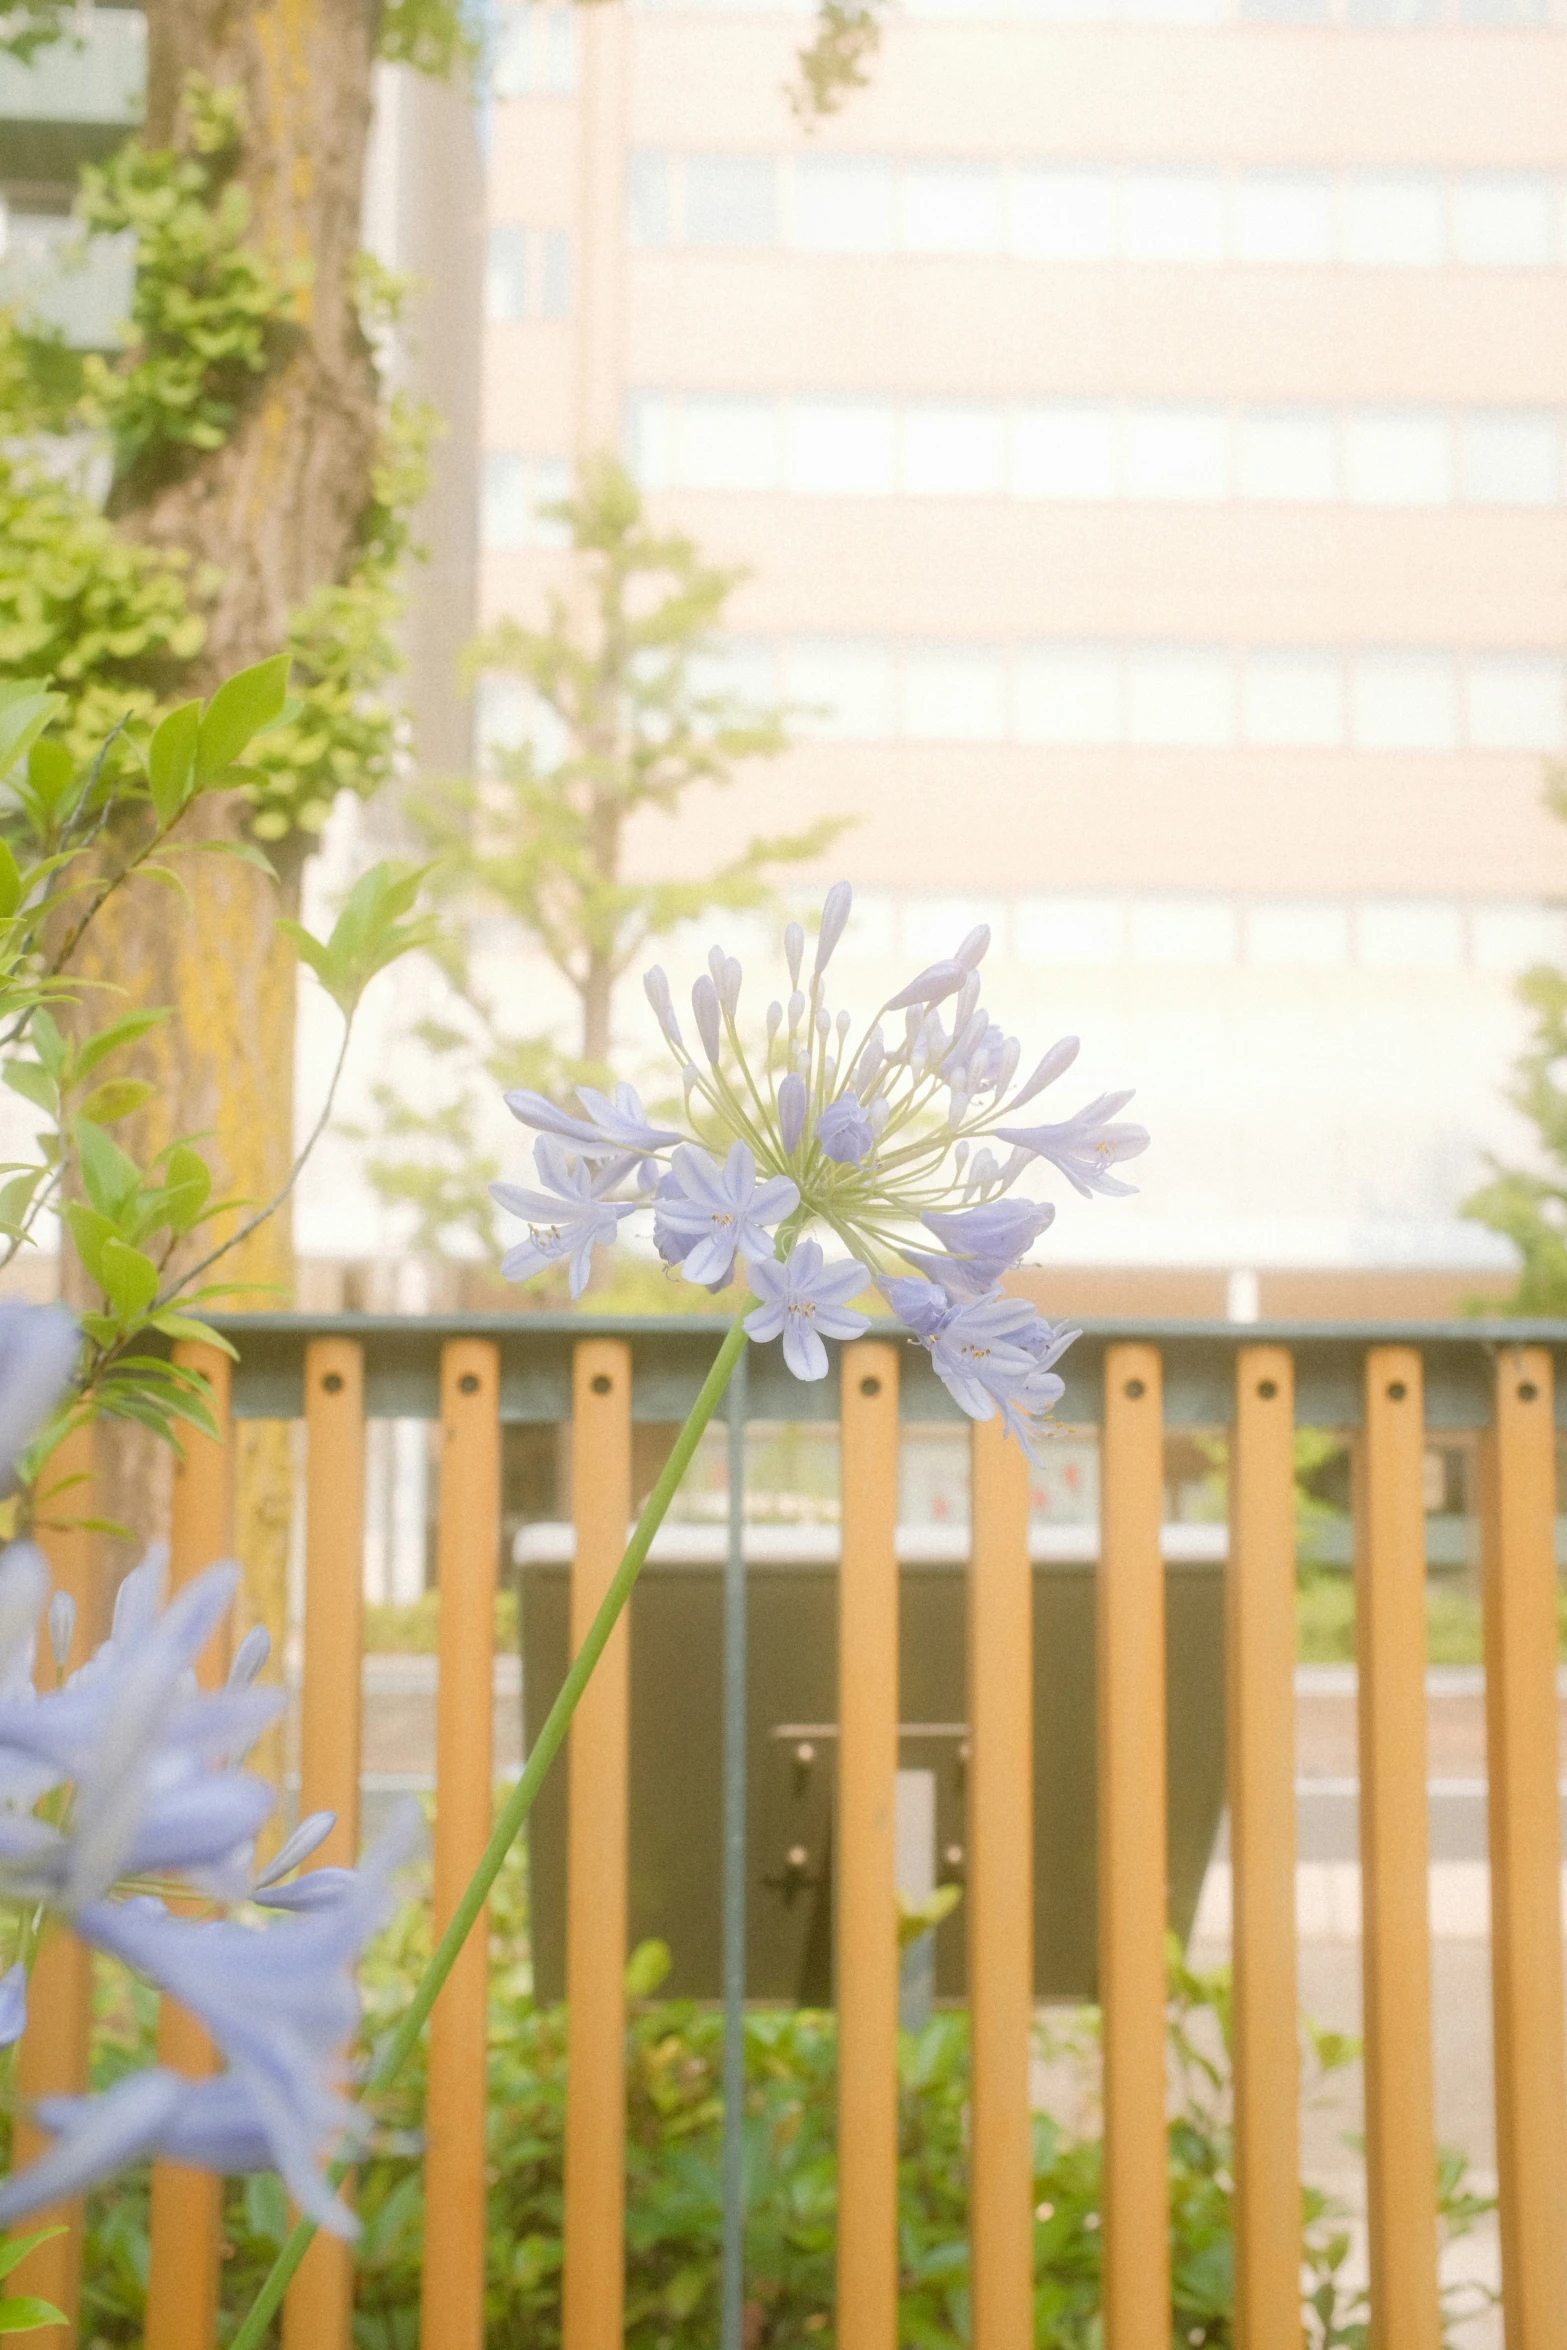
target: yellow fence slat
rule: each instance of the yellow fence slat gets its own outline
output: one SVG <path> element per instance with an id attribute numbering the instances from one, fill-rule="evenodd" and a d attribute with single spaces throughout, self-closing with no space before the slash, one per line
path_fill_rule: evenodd
<path id="1" fill-rule="evenodd" d="M 146 2334 L 158 2350 L 210 2350 L 215 2338 L 219 2294 L 223 2180 L 211 2173 L 159 2161 L 152 2168 Z M 176 1361 L 208 1379 L 219 1437 L 215 1440 L 191 1429 L 183 1431 L 173 1479 L 169 1573 L 172 1590 L 232 1553 L 233 1497 L 229 1358 L 216 1347 L 181 1341 L 175 1348 Z M 171 1998 L 160 2001 L 157 2047 L 158 2064 L 191 2077 L 203 2077 L 217 2069 L 217 2054 L 203 2028 Z M 230 1625 L 223 1625 L 196 1664 L 201 1686 L 216 1689 L 226 1676 L 232 1643 Z"/>
<path id="2" fill-rule="evenodd" d="M 1033 2350 L 1033 2164 L 1029 2083 L 1033 2002 L 1032 1742 L 1033 1650 L 1028 1461 L 1019 1444 L 1004 1438 L 1000 1418 L 975 1425 L 972 1434 L 971 1560 L 967 1584 L 969 1742 L 966 1894 L 971 2046 L 971 2285 L 973 2350 Z"/>
<path id="3" fill-rule="evenodd" d="M 16 2085 L 21 2098 L 83 2093 L 88 2085 L 91 2027 L 92 1963 L 90 1951 L 67 1930 L 57 1926 L 47 1929 L 29 1982 L 27 2027 L 17 2049 Z M 60 2225 L 65 2230 L 13 2270 L 5 2291 L 41 2295 L 68 2314 L 67 2332 L 53 2331 L 48 2339 L 63 2350 L 77 2340 L 83 2236 L 83 2204 L 78 2200 L 43 2209 L 28 2222 L 29 2230 Z M 76 1601 L 76 1625 L 67 1669 L 78 1667 L 107 1632 L 107 1610 L 96 1538 L 77 1523 L 43 1530 L 40 1536 L 56 1586 Z M 92 1515 L 93 1437 L 88 1428 L 75 1430 L 47 1460 L 40 1479 L 42 1516 L 76 1520 Z M 54 2141 L 23 2116 L 16 2118 L 12 2160 L 18 2169 L 47 2150 Z M 52 1686 L 56 1668 L 46 1639 L 40 1637 L 37 1670 L 39 1687 Z"/>
<path id="4" fill-rule="evenodd" d="M 492 1825 L 494 1622 L 500 1506 L 499 1353 L 492 1342 L 466 1340 L 444 1345 L 441 1360 L 442 1438 L 437 1580 L 440 1607 L 433 1933 L 444 1931 L 485 1848 Z M 431 2013 L 426 2105 L 425 2248 L 421 2284 L 421 2339 L 445 2350 L 484 2350 L 485 2158 L 488 1958 L 486 1930 L 482 1919 L 469 1936 Z"/>
<path id="5" fill-rule="evenodd" d="M 1232 2040 L 1234 2075 L 1235 2325 L 1238 2350 L 1265 2350 L 1293 2339 L 1300 2329 L 1301 2199 L 1299 2181 L 1299 2084 L 1295 1920 L 1295 1847 L 1293 1364 L 1286 1349 L 1253 1345 L 1237 1353 L 1227 1589 L 1227 1753 L 1234 1904 Z"/>
<path id="6" fill-rule="evenodd" d="M 1502 1351 L 1496 1366 L 1494 1423 L 1484 1450 L 1483 1547 L 1494 2049 L 1504 2317 L 1508 2350 L 1567 2350 L 1567 2051 L 1564 2047 L 1561 1858 L 1556 1670 L 1555 1453 L 1551 1356 L 1541 1347 Z"/>
<path id="7" fill-rule="evenodd" d="M 1160 1537 L 1163 1479 L 1161 1362 L 1156 1348 L 1123 1343 L 1109 1347 L 1105 1359 L 1100 1562 L 1097 1587 L 1098 1935 L 1104 2078 L 1103 2307 L 1106 2350 L 1168 2350 L 1171 2308 L 1166 2170 L 1164 2041 L 1166 1893 L 1165 1609 Z"/>
<path id="8" fill-rule="evenodd" d="M 626 1962 L 629 1711 L 629 1622 L 622 1615 L 579 1704 L 569 1737 L 566 1974 L 568 2011 L 563 2308 L 563 2350 L 622 2350 L 624 2293 L 625 1967 Z M 585 1340 L 573 1348 L 573 1506 L 575 1549 L 571 1586 L 571 1646 L 579 1648 L 623 1554 L 631 1511 L 631 1353 L 623 1340 Z"/>
<path id="9" fill-rule="evenodd" d="M 1356 1566 L 1366 2164 L 1373 2340 L 1389 2350 L 1438 2350 L 1441 2332 L 1437 2285 L 1428 1856 L 1422 1375 L 1420 1354 L 1411 1347 L 1377 1347 L 1366 1357 L 1364 1439 L 1358 1463 Z"/>
<path id="10" fill-rule="evenodd" d="M 351 1866 L 357 1858 L 360 1833 L 362 1594 L 365 1486 L 363 1353 L 358 1341 L 324 1337 L 306 1347 L 304 1380 L 307 1462 L 303 1675 L 300 1700 L 300 1816 L 325 1808 L 336 1812 L 336 1824 L 309 1864 Z M 324 2232 L 316 2235 L 286 2296 L 283 2327 L 284 2350 L 348 2350 L 352 2324 L 353 2260 L 348 2246 Z"/>
<path id="11" fill-rule="evenodd" d="M 839 1735 L 835 1882 L 838 2099 L 837 2339 L 855 2350 L 897 2350 L 897 2041 L 899 1988 L 894 1823 L 898 1745 L 898 1578 L 896 1547 L 898 1448 L 898 1353 L 892 1345 L 867 1339 L 844 1347 L 841 1370 L 842 1499 L 838 1674 Z"/>

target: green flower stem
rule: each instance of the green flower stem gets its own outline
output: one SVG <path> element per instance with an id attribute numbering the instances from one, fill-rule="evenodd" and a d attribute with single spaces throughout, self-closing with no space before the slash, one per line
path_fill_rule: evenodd
<path id="1" fill-rule="evenodd" d="M 389 2088 L 413 2051 L 444 1982 L 478 1918 L 511 1847 L 523 1827 L 550 1766 L 563 1741 L 573 1713 L 632 1590 L 659 1527 L 746 1344 L 742 1315 L 732 1324 L 639 1519 L 615 1575 L 531 1751 L 524 1770 L 502 1810 L 483 1855 L 414 1992 L 405 2013 L 369 2077 L 368 2096 Z M 314 2220 L 300 2218 L 279 2253 L 252 2306 L 230 2343 L 230 2350 L 261 2350 L 267 2327 L 317 2230 Z M 334 2167 L 334 2183 L 345 2175 L 349 2164 Z"/>

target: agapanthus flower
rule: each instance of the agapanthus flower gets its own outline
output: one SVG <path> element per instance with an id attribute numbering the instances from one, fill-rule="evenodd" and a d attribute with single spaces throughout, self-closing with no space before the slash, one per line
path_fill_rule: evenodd
<path id="1" fill-rule="evenodd" d="M 721 1168 L 705 1150 L 686 1144 L 674 1151 L 668 1180 L 658 1199 L 654 1222 L 661 1253 L 668 1262 L 678 1262 L 687 1280 L 714 1287 L 726 1284 L 732 1277 L 736 1256 L 748 1261 L 772 1258 L 774 1244 L 770 1231 L 798 1206 L 798 1190 L 790 1178 L 778 1176 L 759 1183 L 753 1154 L 745 1143 L 736 1141 Z"/>
<path id="2" fill-rule="evenodd" d="M 635 1093 L 579 1094 L 586 1117 L 558 1110 L 538 1096 L 508 1097 L 559 1151 L 550 1199 L 496 1185 L 495 1197 L 534 1221 L 534 1233 L 504 1264 L 518 1278 L 567 1253 L 584 1277 L 589 1249 L 640 1203 L 628 1189 L 631 1175 L 651 1198 L 655 1247 L 671 1271 L 716 1288 L 741 1264 L 761 1304 L 746 1319 L 752 1337 L 779 1337 L 794 1375 L 820 1379 L 829 1367 L 823 1337 L 854 1336 L 866 1323 L 848 1302 L 872 1279 L 887 1287 L 965 1412 L 1001 1415 L 1010 1433 L 1031 1444 L 1061 1386 L 1051 1367 L 1071 1338 L 1001 1288 L 1055 1215 L 1052 1201 L 1026 1195 L 1027 1179 L 1052 1167 L 1085 1196 L 1130 1189 L 1112 1170 L 1147 1147 L 1145 1130 L 1119 1119 L 1127 1094 L 1104 1094 L 1064 1121 L 1023 1127 L 1019 1113 L 1065 1074 L 1079 1051 L 1074 1036 L 1055 1042 L 1018 1085 L 1021 1048 L 983 1006 L 981 968 L 991 937 L 983 923 L 880 1004 L 862 1028 L 827 999 L 831 959 L 850 917 L 851 891 L 841 882 L 828 893 L 812 959 L 799 921 L 783 932 L 790 994 L 766 1008 L 764 1042 L 752 1052 L 740 1034 L 741 965 L 716 945 L 690 993 L 695 1036 L 688 1048 L 665 971 L 654 966 L 643 983 L 685 1095 L 687 1133 L 650 1124 Z M 781 1215 L 757 1213 L 753 1200 L 791 1195 Z M 843 1256 L 829 1264 L 821 1240 L 837 1242 Z"/>
<path id="3" fill-rule="evenodd" d="M 501 1270 L 506 1279 L 523 1279 L 564 1257 L 570 1259 L 570 1294 L 577 1299 L 589 1278 L 593 1246 L 615 1240 L 620 1220 L 633 1211 L 636 1201 L 615 1201 L 605 1196 L 629 1171 L 623 1159 L 593 1166 L 594 1151 L 573 1160 L 548 1136 L 535 1146 L 535 1163 L 543 1189 L 537 1192 L 504 1182 L 491 1183 L 490 1193 L 505 1210 L 528 1219 L 529 1236 L 503 1256 Z"/>
<path id="4" fill-rule="evenodd" d="M 797 1379 L 810 1382 L 825 1377 L 830 1368 L 823 1337 L 845 1340 L 860 1336 L 869 1325 L 869 1317 L 848 1305 L 867 1286 L 866 1268 L 854 1260 L 827 1265 L 815 1240 L 799 1241 L 785 1260 L 761 1262 L 750 1267 L 750 1285 L 764 1302 L 745 1317 L 747 1334 L 760 1341 L 782 1336 L 784 1360 Z"/>
<path id="5" fill-rule="evenodd" d="M 10 1485 L 17 1457 L 45 1423 L 66 1388 L 79 1353 L 80 1335 L 75 1321 L 64 1308 L 53 1305 L 32 1306 L 13 1299 L 0 1300 L 0 1491 Z"/>

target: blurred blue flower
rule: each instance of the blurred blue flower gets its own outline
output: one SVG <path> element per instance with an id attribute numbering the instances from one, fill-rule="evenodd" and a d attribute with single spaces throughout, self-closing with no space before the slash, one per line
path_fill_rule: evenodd
<path id="1" fill-rule="evenodd" d="M 1141 1124 L 1116 1121 L 1116 1114 L 1132 1098 L 1129 1090 L 1103 1094 L 1067 1121 L 1030 1128 L 997 1128 L 997 1139 L 1024 1149 L 1054 1164 L 1084 1198 L 1096 1194 L 1127 1196 L 1136 1188 L 1110 1174 L 1111 1166 L 1139 1155 L 1149 1146 L 1150 1136 Z"/>
<path id="2" fill-rule="evenodd" d="M 682 1140 L 680 1133 L 647 1124 L 637 1092 L 629 1084 L 619 1084 L 612 1098 L 586 1085 L 576 1089 L 588 1116 L 579 1119 L 554 1107 L 546 1097 L 528 1089 L 513 1089 L 502 1097 L 518 1121 L 534 1130 L 570 1142 L 586 1157 L 607 1157 L 622 1153 L 652 1153 Z"/>
<path id="3" fill-rule="evenodd" d="M 77 1360 L 81 1337 L 73 1317 L 57 1305 L 28 1305 L 14 1299 L 0 1300 L 0 1489 L 10 1484 L 17 1456 L 39 1431 L 66 1389 Z"/>

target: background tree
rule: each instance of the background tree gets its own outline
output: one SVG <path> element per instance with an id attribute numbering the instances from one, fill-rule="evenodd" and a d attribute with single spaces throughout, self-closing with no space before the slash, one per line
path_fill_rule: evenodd
<path id="1" fill-rule="evenodd" d="M 603 458 L 582 468 L 575 496 L 548 511 L 568 528 L 574 560 L 568 584 L 551 592 L 541 627 L 505 621 L 474 647 L 474 668 L 523 680 L 539 722 L 529 743 L 497 757 L 495 777 L 454 782 L 413 794 L 407 811 L 435 868 L 432 886 L 452 911 L 440 960 L 455 1001 L 456 1019 L 423 1023 L 415 1038 L 435 1058 L 465 1054 L 474 1076 L 437 1105 L 384 1082 L 376 1091 L 382 1141 L 369 1172 L 383 1199 L 414 1211 L 414 1246 L 434 1254 L 461 1240 L 498 1254 L 487 1182 L 501 1170 L 485 1141 L 497 1092 L 521 1083 L 556 1091 L 607 1075 L 614 984 L 661 936 L 709 911 L 754 909 L 769 901 L 778 872 L 821 853 L 842 827 L 830 819 L 798 835 L 752 839 L 742 853 L 704 873 L 650 881 L 629 870 L 627 831 L 645 813 L 673 815 L 692 786 L 732 784 L 737 767 L 787 747 L 782 716 L 702 683 L 701 662 L 742 573 L 708 564 L 688 537 L 650 523 L 635 485 L 619 462 Z M 511 920 L 574 992 L 581 1016 L 573 1046 L 562 1051 L 548 1036 L 520 1033 L 485 984 L 469 944 L 474 920 L 498 914 Z"/>
<path id="2" fill-rule="evenodd" d="M 1521 976 L 1516 993 L 1533 1015 L 1532 1035 L 1517 1063 L 1509 1098 L 1536 1131 L 1543 1167 L 1519 1169 L 1490 1156 L 1491 1179 L 1464 1202 L 1464 1214 L 1504 1236 L 1517 1249 L 1521 1262 L 1516 1286 L 1499 1310 L 1522 1315 L 1567 1316 L 1567 972 L 1550 965 L 1537 965 Z M 1551 798 L 1559 813 L 1567 813 L 1567 796 L 1557 786 Z"/>

